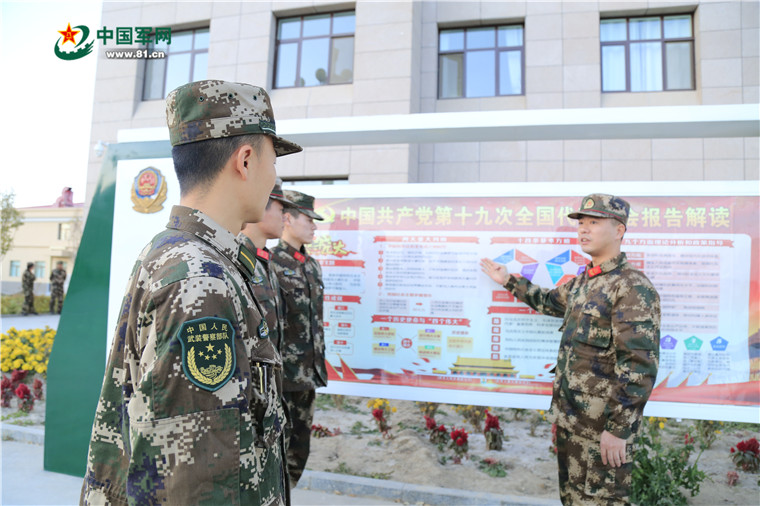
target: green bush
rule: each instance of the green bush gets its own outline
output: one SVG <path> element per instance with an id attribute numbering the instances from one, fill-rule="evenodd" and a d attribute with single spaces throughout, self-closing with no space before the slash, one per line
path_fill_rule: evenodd
<path id="1" fill-rule="evenodd" d="M 666 447 L 662 443 L 660 430 L 664 427 L 664 419 L 654 419 L 650 418 L 640 436 L 638 448 L 634 456 L 632 476 L 633 480 L 631 500 L 634 504 L 664 506 L 687 504 L 687 500 L 681 489 L 685 489 L 694 497 L 699 493 L 700 483 L 706 478 L 706 474 L 698 469 L 697 463 L 704 449 L 703 444 L 693 464 L 689 464 L 691 454 L 694 449 L 694 440 L 687 434 L 682 444 L 677 443 Z"/>
<path id="2" fill-rule="evenodd" d="M 1 295 L 0 307 L 2 315 L 12 315 L 21 314 L 24 300 L 23 293 L 18 293 L 10 295 Z M 44 313 L 49 313 L 50 307 L 50 296 L 46 295 L 35 295 L 34 306 L 36 312 L 41 314 Z"/>

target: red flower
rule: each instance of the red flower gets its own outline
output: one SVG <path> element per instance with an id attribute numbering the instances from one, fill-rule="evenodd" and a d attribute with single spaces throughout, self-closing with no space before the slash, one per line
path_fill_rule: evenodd
<path id="1" fill-rule="evenodd" d="M 440 432 L 446 432 L 445 426 L 443 424 L 439 426 L 437 430 Z"/>
<path id="2" fill-rule="evenodd" d="M 5 389 L 11 388 L 11 381 L 8 377 L 4 376 L 3 376 L 1 381 L 0 382 L 0 388 L 2 388 L 2 390 L 7 390 Z"/>
<path id="3" fill-rule="evenodd" d="M 735 448 L 733 447 L 730 448 L 730 453 L 735 453 Z"/>
<path id="4" fill-rule="evenodd" d="M 24 384 L 20 384 L 16 389 L 15 392 L 17 396 L 21 399 L 27 399 L 31 397 L 29 388 Z"/>
<path id="5" fill-rule="evenodd" d="M 465 440 L 461 437 L 456 440 L 456 441 L 457 446 L 463 446 L 465 442 Z"/>
<path id="6" fill-rule="evenodd" d="M 760 455 L 760 444 L 755 437 L 745 441 L 739 442 L 736 446 L 737 449 L 743 452 L 750 452 L 756 455 Z"/>
<path id="7" fill-rule="evenodd" d="M 24 380 L 28 373 L 28 372 L 29 371 L 16 369 L 12 371 L 11 376 L 11 382 L 15 384 L 20 382 Z"/>
<path id="8" fill-rule="evenodd" d="M 426 423 L 426 427 L 428 430 L 432 430 L 436 429 L 436 423 L 434 419 L 424 414 L 424 418 Z"/>
<path id="9" fill-rule="evenodd" d="M 498 417 L 490 414 L 487 410 L 486 413 L 485 432 L 491 429 L 495 429 L 500 430 L 500 426 Z"/>
<path id="10" fill-rule="evenodd" d="M 372 414 L 375 419 L 379 421 L 385 420 L 384 419 L 384 412 L 382 409 L 376 408 L 377 409 L 373 409 Z"/>

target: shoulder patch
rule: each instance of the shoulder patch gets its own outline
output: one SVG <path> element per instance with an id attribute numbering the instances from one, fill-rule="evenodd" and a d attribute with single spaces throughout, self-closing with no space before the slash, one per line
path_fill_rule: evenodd
<path id="1" fill-rule="evenodd" d="M 176 336 L 182 345 L 182 364 L 184 373 L 192 383 L 202 389 L 213 392 L 225 385 L 233 376 L 236 364 L 234 344 L 235 331 L 228 319 L 208 317 L 183 322 Z"/>
<path id="2" fill-rule="evenodd" d="M 294 276 L 296 275 L 296 271 L 292 269 L 284 269 L 283 271 L 283 275 L 288 276 Z"/>

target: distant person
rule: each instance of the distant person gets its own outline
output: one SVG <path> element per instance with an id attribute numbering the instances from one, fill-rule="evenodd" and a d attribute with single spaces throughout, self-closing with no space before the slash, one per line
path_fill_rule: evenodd
<path id="1" fill-rule="evenodd" d="M 36 277 L 33 272 L 34 264 L 33 262 L 28 262 L 27 267 L 22 276 L 22 289 L 24 297 L 24 301 L 22 309 L 22 315 L 33 314 L 39 314 L 35 311 L 34 304 L 34 284 Z"/>
<path id="2" fill-rule="evenodd" d="M 236 238 L 245 223 L 260 221 L 276 179 L 275 158 L 301 151 L 300 147 L 276 135 L 273 108 L 266 90 L 252 85 L 206 79 L 181 86 L 167 95 L 166 110 L 174 167 L 180 187 L 180 204 L 172 208 L 167 225 L 142 251 L 132 272 L 119 315 L 93 426 L 80 504 L 279 505 L 290 503 L 283 452 L 285 419 L 280 382 L 281 359 L 269 337 L 269 328 L 248 286 L 255 274 L 255 255 Z"/>
<path id="3" fill-rule="evenodd" d="M 564 318 L 553 389 L 550 418 L 556 424 L 560 496 L 563 504 L 629 504 L 632 481 L 632 445 L 642 426 L 642 413 L 653 388 L 658 368 L 661 312 L 659 295 L 649 279 L 629 263 L 621 249 L 630 207 L 625 200 L 611 195 L 593 194 L 585 197 L 579 210 L 567 216 L 578 221 L 578 245 L 593 259 L 582 274 L 551 290 L 532 284 L 527 278 L 508 273 L 506 267 L 486 258 L 481 260 L 481 268 L 489 277 L 535 310 L 547 315 Z"/>
<path id="4" fill-rule="evenodd" d="M 73 207 L 73 192 L 71 187 L 64 187 L 61 195 L 56 200 L 54 204 L 55 207 Z"/>
<path id="5" fill-rule="evenodd" d="M 52 270 L 50 276 L 51 293 L 50 304 L 50 314 L 61 314 L 64 294 L 64 283 L 68 274 L 63 267 L 63 261 L 57 261 L 56 268 Z"/>
<path id="6" fill-rule="evenodd" d="M 295 191 L 285 190 L 284 195 L 292 205 L 285 208 L 285 222 L 281 240 L 273 250 L 271 263 L 280 286 L 285 316 L 282 350 L 284 373 L 284 390 L 291 423 L 287 449 L 287 464 L 291 487 L 296 486 L 304 470 L 310 451 L 310 440 L 317 388 L 327 385 L 323 320 L 323 284 L 321 270 L 318 261 L 308 255 L 304 246 L 313 242 L 316 228 L 315 220 L 324 220 L 314 210 L 314 197 Z"/>

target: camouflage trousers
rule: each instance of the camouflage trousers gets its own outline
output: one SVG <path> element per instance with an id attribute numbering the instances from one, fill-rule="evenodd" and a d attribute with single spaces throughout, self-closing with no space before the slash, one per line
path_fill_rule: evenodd
<path id="1" fill-rule="evenodd" d="M 291 488 L 295 488 L 304 470 L 310 451 L 311 426 L 313 421 L 316 393 L 314 389 L 302 391 L 290 392 L 284 392 L 284 396 L 289 412 L 289 424 L 286 433 L 287 465 Z"/>
<path id="2" fill-rule="evenodd" d="M 50 313 L 55 313 L 60 314 L 62 309 L 64 292 L 62 286 L 60 287 L 53 287 L 51 291 L 50 304 Z"/>
<path id="3" fill-rule="evenodd" d="M 563 505 L 629 505 L 632 480 L 632 452 L 631 445 L 626 445 L 626 463 L 617 469 L 602 463 L 600 451 L 600 441 L 577 436 L 562 428 L 557 426 L 557 452 L 560 495 Z"/>
<path id="4" fill-rule="evenodd" d="M 33 290 L 24 290 L 24 302 L 22 308 L 22 313 L 26 314 L 29 313 L 35 313 L 34 302 L 34 297 Z"/>

